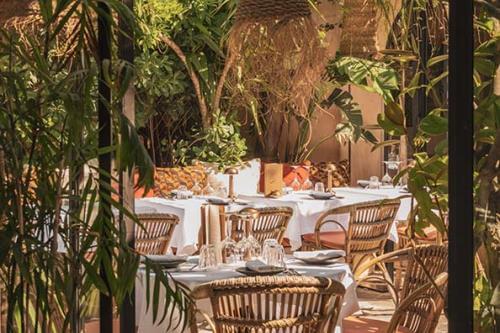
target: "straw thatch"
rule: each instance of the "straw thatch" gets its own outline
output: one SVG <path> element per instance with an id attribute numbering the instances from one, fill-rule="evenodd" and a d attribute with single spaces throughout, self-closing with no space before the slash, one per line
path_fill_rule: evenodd
<path id="1" fill-rule="evenodd" d="M 228 78 L 234 93 L 233 100 L 242 105 L 246 106 L 251 102 L 264 104 L 266 109 L 272 112 L 284 112 L 292 110 L 302 115 L 306 112 L 313 87 L 320 77 L 325 63 L 325 51 L 320 39 L 318 30 L 311 18 L 311 11 L 307 0 L 241 0 L 238 7 L 234 23 L 228 41 L 228 51 L 232 69 Z M 261 99 L 265 93 L 265 102 Z"/>
<path id="2" fill-rule="evenodd" d="M 343 19 L 342 30 L 342 37 L 340 47 L 340 53 L 344 55 L 350 55 L 358 57 L 366 57 L 378 53 L 377 42 L 377 31 L 381 22 L 377 14 L 377 6 L 374 1 L 358 0 L 344 0 L 344 6 L 345 14 Z"/>

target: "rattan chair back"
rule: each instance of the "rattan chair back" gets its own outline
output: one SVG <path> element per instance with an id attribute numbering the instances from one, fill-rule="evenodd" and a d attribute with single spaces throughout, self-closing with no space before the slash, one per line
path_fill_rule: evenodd
<path id="1" fill-rule="evenodd" d="M 320 248 L 324 246 L 321 243 L 321 230 L 323 226 L 329 223 L 335 224 L 343 230 L 345 234 L 345 250 L 348 258 L 358 255 L 365 255 L 378 254 L 382 253 L 385 243 L 389 235 L 390 230 L 400 205 L 400 198 L 396 199 L 386 199 L 336 208 L 323 213 L 316 224 L 315 233 L 316 245 L 311 247 Z M 349 214 L 349 220 L 347 229 L 339 222 L 334 219 L 334 216 L 342 215 Z"/>
<path id="2" fill-rule="evenodd" d="M 286 207 L 266 207 L 264 208 L 259 208 L 251 209 L 257 211 L 256 217 L 249 221 L 252 234 L 260 243 L 267 239 L 275 239 L 281 242 L 283 238 L 284 233 L 293 214 L 292 208 Z M 245 234 L 246 223 L 244 219 L 243 220 L 239 214 L 229 215 L 228 221 L 231 225 L 231 236 L 235 241 L 239 241 Z M 242 209 L 240 213 L 245 212 L 246 209 Z"/>
<path id="3" fill-rule="evenodd" d="M 337 322 L 345 289 L 340 282 L 325 278 L 297 276 L 263 276 L 261 277 L 246 277 L 215 281 L 195 288 L 192 295 L 195 299 L 204 298 L 210 298 L 212 306 L 214 326 L 216 332 L 230 332 L 234 333 L 245 332 L 257 332 L 262 333 L 281 332 L 285 333 L 298 332 L 306 333 L 329 332 L 333 327 L 327 327 Z"/>
<path id="4" fill-rule="evenodd" d="M 135 248 L 140 254 L 155 255 L 161 255 L 166 253 L 168 249 L 172 235 L 176 225 L 179 223 L 179 219 L 176 215 L 157 213 L 146 213 L 144 214 L 137 214 L 139 221 L 143 226 L 143 228 L 136 226 L 135 237 Z"/>

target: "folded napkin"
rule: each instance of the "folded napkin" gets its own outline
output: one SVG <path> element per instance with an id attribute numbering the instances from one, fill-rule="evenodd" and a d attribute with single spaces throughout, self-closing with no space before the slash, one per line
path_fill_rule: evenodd
<path id="1" fill-rule="evenodd" d="M 265 272 L 274 270 L 277 268 L 274 266 L 268 265 L 263 262 L 259 260 L 251 260 L 253 261 L 248 261 L 246 264 L 246 268 L 249 270 L 257 272 Z"/>
<path id="2" fill-rule="evenodd" d="M 184 262 L 187 260 L 187 256 L 178 256 L 170 254 L 166 254 L 168 255 L 146 255 L 146 259 L 147 258 L 152 261 L 158 263 L 167 263 L 180 262 L 178 263 Z"/>

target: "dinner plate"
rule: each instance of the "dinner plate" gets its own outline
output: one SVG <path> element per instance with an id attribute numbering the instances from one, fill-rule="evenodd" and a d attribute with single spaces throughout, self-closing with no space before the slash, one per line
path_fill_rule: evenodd
<path id="1" fill-rule="evenodd" d="M 215 198 L 209 198 L 208 197 L 207 202 L 214 205 L 229 205 L 230 201 L 229 199 Z"/>
<path id="2" fill-rule="evenodd" d="M 164 268 L 174 268 L 183 263 L 187 261 L 187 257 L 186 256 L 164 255 L 147 255 L 146 257 L 150 260 L 157 264 L 162 266 Z"/>
<path id="3" fill-rule="evenodd" d="M 314 265 L 325 265 L 333 263 L 337 261 L 345 256 L 345 252 L 341 250 L 326 250 L 322 251 L 297 251 L 293 253 L 293 257 L 307 264 Z"/>
<path id="4" fill-rule="evenodd" d="M 313 192 L 309 194 L 313 199 L 320 200 L 328 200 L 334 197 L 335 197 L 335 193 L 321 192 Z"/>
<path id="5" fill-rule="evenodd" d="M 236 269 L 236 271 L 242 274 L 249 276 L 269 276 L 278 274 L 282 273 L 286 269 L 279 267 L 275 267 L 268 269 L 260 271 L 252 270 L 246 267 L 240 267 Z"/>

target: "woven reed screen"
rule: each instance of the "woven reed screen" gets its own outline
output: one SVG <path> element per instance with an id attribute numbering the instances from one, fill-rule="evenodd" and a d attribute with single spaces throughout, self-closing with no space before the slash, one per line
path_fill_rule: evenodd
<path id="1" fill-rule="evenodd" d="M 235 18 L 237 22 L 248 21 L 256 22 L 267 18 L 276 19 L 287 20 L 304 17 L 309 17 L 311 13 L 308 2 L 301 0 L 241 0 L 238 6 Z"/>

